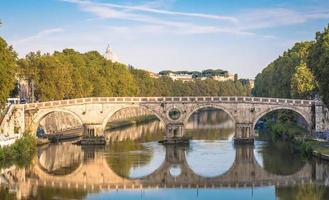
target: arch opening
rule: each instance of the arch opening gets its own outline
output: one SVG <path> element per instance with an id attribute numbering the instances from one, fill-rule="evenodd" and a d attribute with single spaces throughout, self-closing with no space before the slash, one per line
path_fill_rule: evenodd
<path id="1" fill-rule="evenodd" d="M 274 137 L 301 137 L 308 133 L 311 127 L 311 123 L 303 113 L 297 110 L 289 108 L 276 108 L 264 112 L 258 115 L 259 116 L 255 119 L 253 127 L 256 133 L 256 137 L 263 136 L 259 134 L 265 133 L 269 133 L 269 129 Z"/>
<path id="2" fill-rule="evenodd" d="M 220 140 L 214 141 L 206 141 L 192 141 L 189 149 L 185 153 L 187 163 L 190 169 L 196 174 L 202 177 L 210 177 L 208 178 L 218 177 L 226 173 L 233 165 L 235 161 L 236 157 L 236 150 L 231 142 L 221 141 Z M 202 160 L 202 162 L 199 161 Z"/>
<path id="3" fill-rule="evenodd" d="M 203 106 L 196 109 L 187 116 L 185 124 L 186 133 L 194 140 L 232 140 L 234 136 L 235 130 L 235 121 L 233 117 L 229 112 L 224 109 L 219 107 L 207 106 Z"/>
<path id="4" fill-rule="evenodd" d="M 133 141 L 123 141 L 119 142 L 115 142 L 105 148 L 106 153 L 105 157 L 108 165 L 111 170 L 121 177 L 129 179 L 137 179 L 145 177 L 151 174 L 159 168 L 165 161 L 166 151 L 164 146 L 156 142 L 140 143 L 136 143 Z"/>
<path id="5" fill-rule="evenodd" d="M 33 130 L 33 133 L 39 138 L 47 138 L 51 140 L 54 139 L 69 139 L 77 137 L 82 135 L 84 130 L 84 128 L 82 120 L 75 114 L 69 111 L 61 110 L 54 110 L 49 112 L 48 112 L 41 116 L 37 122 L 37 126 L 36 130 Z"/>
<path id="6" fill-rule="evenodd" d="M 41 170 L 50 175 L 57 176 L 63 176 L 71 174 L 78 170 L 81 166 L 83 162 L 84 156 L 80 146 L 73 145 L 70 143 L 61 143 L 56 145 L 50 144 L 42 148 L 38 152 L 38 164 Z"/>
<path id="7" fill-rule="evenodd" d="M 164 132 L 164 124 L 161 119 L 156 113 L 149 109 L 143 106 L 128 106 L 118 110 L 112 114 L 107 117 L 104 122 L 105 137 L 110 143 L 114 142 L 118 142 L 122 141 L 131 140 L 139 142 L 144 142 L 156 140 L 161 140 L 163 136 Z"/>

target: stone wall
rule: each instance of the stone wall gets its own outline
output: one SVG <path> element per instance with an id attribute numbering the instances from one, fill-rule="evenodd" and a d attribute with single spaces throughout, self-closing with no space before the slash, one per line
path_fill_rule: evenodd
<path id="1" fill-rule="evenodd" d="M 81 128 L 82 126 L 77 118 L 70 114 L 63 112 L 53 112 L 48 115 L 43 119 L 42 119 L 40 123 L 40 127 L 44 129 L 46 133 L 51 134 L 49 133 L 54 133 L 59 132 L 64 130 L 68 130 L 72 129 Z"/>
<path id="2" fill-rule="evenodd" d="M 327 108 L 325 108 L 324 111 L 324 122 L 325 130 L 329 130 L 329 109 Z"/>

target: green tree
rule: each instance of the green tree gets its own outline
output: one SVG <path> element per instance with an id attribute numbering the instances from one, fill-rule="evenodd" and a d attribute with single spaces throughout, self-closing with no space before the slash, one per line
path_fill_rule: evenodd
<path id="1" fill-rule="evenodd" d="M 16 81 L 17 66 L 16 63 L 17 59 L 17 55 L 14 51 L 12 47 L 8 45 L 4 39 L 0 37 L 0 104 L 3 105 L 10 94 L 10 92 L 14 89 Z"/>
<path id="2" fill-rule="evenodd" d="M 306 65 L 305 63 L 301 63 L 298 67 L 295 74 L 293 74 L 291 82 L 291 93 L 292 97 L 297 98 L 305 98 L 310 97 L 312 92 L 315 90 L 316 86 L 315 82 L 314 77 L 311 71 Z"/>
<path id="3" fill-rule="evenodd" d="M 317 80 L 320 93 L 322 97 L 324 103 L 328 106 L 329 106 L 329 56 L 329 24 L 324 30 L 321 34 L 321 32 L 316 33 L 316 41 L 312 48 L 310 50 L 308 62 L 307 62 L 315 76 L 316 80 Z"/>
<path id="4" fill-rule="evenodd" d="M 291 88 L 296 86 L 296 79 L 292 85 L 292 79 L 298 68 L 305 63 L 306 63 L 309 51 L 313 44 L 313 42 L 307 42 L 296 43 L 292 48 L 285 52 L 265 68 L 264 68 L 262 72 L 256 76 L 255 82 L 255 86 L 252 94 L 256 96 L 275 97 L 287 98 L 296 97 L 305 98 L 305 95 L 311 93 L 311 91 L 301 94 L 295 94 L 300 91 L 295 88 Z M 315 89 L 315 83 L 308 82 L 305 84 L 313 84 L 309 88 Z M 303 80 L 308 81 L 313 78 L 311 77 Z M 303 83 L 299 82 L 299 85 L 306 85 Z"/>

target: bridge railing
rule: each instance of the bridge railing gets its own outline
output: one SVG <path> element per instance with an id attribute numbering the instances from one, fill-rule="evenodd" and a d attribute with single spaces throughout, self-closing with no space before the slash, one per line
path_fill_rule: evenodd
<path id="1" fill-rule="evenodd" d="M 36 103 L 26 104 L 24 105 L 25 109 L 31 109 L 43 107 L 64 106 L 81 104 L 102 103 L 163 103 L 171 103 L 180 102 L 178 103 L 185 102 L 183 103 L 199 102 L 201 103 L 206 102 L 210 103 L 212 102 L 235 103 L 246 103 L 269 104 L 284 104 L 304 106 L 311 106 L 314 101 L 312 100 L 291 99 L 273 98 L 258 97 L 236 96 L 212 96 L 214 97 L 208 96 L 191 96 L 189 97 L 94 97 L 64 100 L 53 101 Z"/>

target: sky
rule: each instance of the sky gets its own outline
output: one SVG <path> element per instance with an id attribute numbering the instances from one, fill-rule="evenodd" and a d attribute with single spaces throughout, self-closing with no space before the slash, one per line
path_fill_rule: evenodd
<path id="1" fill-rule="evenodd" d="M 240 78 L 253 78 L 266 66 L 297 42 L 308 40 L 313 40 L 317 31 L 322 31 L 329 21 L 329 0 L 323 0 L 199 0 L 58 0 L 0 0 L 0 19 L 2 23 L 0 27 L 0 36 L 13 46 L 19 57 L 23 57 L 30 52 L 39 50 L 44 53 L 48 52 L 59 51 L 65 48 L 73 48 L 81 52 L 96 50 L 103 54 L 108 44 L 121 62 L 135 67 L 157 72 L 164 70 L 202 70 L 210 68 L 227 70 L 232 73 L 238 73 Z"/>

